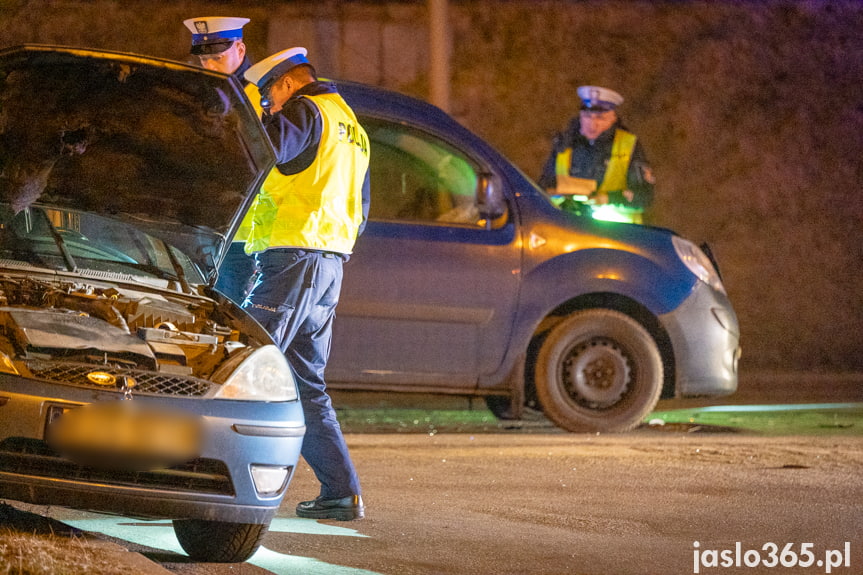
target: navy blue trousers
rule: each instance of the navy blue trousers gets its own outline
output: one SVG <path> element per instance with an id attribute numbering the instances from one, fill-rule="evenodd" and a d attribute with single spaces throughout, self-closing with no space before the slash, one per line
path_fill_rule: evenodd
<path id="1" fill-rule="evenodd" d="M 244 252 L 244 242 L 232 242 L 220 267 L 215 287 L 238 305 L 242 304 L 245 298 L 248 287 L 255 270 L 255 261 L 254 257 Z"/>
<path id="2" fill-rule="evenodd" d="M 343 275 L 343 260 L 339 255 L 293 249 L 270 249 L 256 254 L 259 275 L 242 306 L 269 332 L 285 354 L 295 374 L 306 423 L 306 431 L 301 453 L 321 484 L 321 497 L 338 498 L 361 493 L 359 481 L 325 384 L 324 371 L 329 357 L 335 308 L 338 303 Z"/>

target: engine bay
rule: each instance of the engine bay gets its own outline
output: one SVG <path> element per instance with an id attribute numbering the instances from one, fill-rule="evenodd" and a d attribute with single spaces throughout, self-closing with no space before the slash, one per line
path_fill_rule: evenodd
<path id="1" fill-rule="evenodd" d="M 219 311 L 219 303 L 206 297 L 182 296 L 67 281 L 51 281 L 26 277 L 2 276 L 0 280 L 0 351 L 15 363 L 36 360 L 73 362 L 125 369 L 146 370 L 209 379 L 219 366 L 248 345 L 240 331 L 230 325 L 231 317 Z"/>

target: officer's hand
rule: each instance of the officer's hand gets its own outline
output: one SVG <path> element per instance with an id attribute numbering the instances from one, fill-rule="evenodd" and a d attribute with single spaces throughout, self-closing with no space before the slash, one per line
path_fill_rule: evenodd
<path id="1" fill-rule="evenodd" d="M 594 204 L 599 205 L 604 205 L 609 203 L 609 195 L 605 192 L 594 192 L 589 195 L 590 200 L 592 200 Z"/>

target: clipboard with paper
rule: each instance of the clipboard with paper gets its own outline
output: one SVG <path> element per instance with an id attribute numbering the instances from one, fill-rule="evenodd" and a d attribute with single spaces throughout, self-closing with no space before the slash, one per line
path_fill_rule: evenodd
<path id="1" fill-rule="evenodd" d="M 559 196 L 568 196 L 574 201 L 585 202 L 589 200 L 589 196 L 597 190 L 597 184 L 595 180 L 564 175 L 557 175 L 557 186 L 554 195 Z"/>

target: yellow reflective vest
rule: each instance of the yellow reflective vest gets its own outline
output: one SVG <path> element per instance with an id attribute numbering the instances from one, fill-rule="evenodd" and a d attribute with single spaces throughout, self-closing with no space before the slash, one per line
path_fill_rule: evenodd
<path id="1" fill-rule="evenodd" d="M 630 164 L 637 140 L 636 135 L 621 129 L 616 129 L 612 145 L 611 155 L 607 164 L 604 176 L 597 189 L 598 192 L 608 192 L 626 190 L 628 186 L 627 177 Z M 642 223 L 642 209 L 616 205 L 607 204 L 592 207 L 592 216 L 596 219 L 637 223 Z M 564 175 L 569 176 L 573 148 L 569 147 L 559 153 L 556 158 L 555 171 L 558 176 Z"/>
<path id="2" fill-rule="evenodd" d="M 260 102 L 260 94 L 256 85 L 250 82 L 244 88 L 246 95 L 253 107 L 259 119 L 262 113 L 262 108 Z M 250 209 L 246 214 L 241 224 L 233 238 L 233 242 L 243 242 L 247 239 L 251 229 L 252 210 Z M 277 171 L 275 167 L 272 171 Z"/>
<path id="3" fill-rule="evenodd" d="M 611 156 L 607 165 L 603 179 L 599 184 L 597 190 L 601 192 L 619 191 L 627 189 L 627 174 L 637 139 L 636 135 L 621 129 L 616 129 L 612 146 Z M 559 153 L 556 158 L 556 175 L 569 175 L 573 148 L 569 147 Z"/>
<path id="4" fill-rule="evenodd" d="M 266 179 L 246 218 L 250 225 L 244 250 L 250 254 L 272 248 L 290 247 L 328 251 L 347 254 L 351 253 L 363 218 L 362 189 L 369 162 L 369 145 L 368 136 L 357 120 L 353 112 L 337 92 L 302 97 L 312 101 L 320 111 L 322 120 L 322 132 L 317 154 L 311 165 L 297 174 L 285 175 L 274 168 Z"/>

